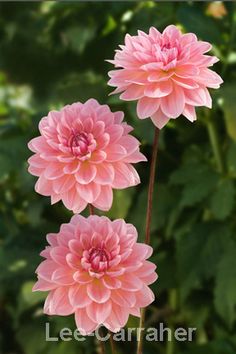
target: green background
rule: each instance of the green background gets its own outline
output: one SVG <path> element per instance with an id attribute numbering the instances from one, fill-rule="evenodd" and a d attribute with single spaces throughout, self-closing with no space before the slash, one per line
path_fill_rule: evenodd
<path id="1" fill-rule="evenodd" d="M 45 235 L 49 232 L 57 232 L 61 223 L 69 221 L 71 215 L 60 202 L 51 207 L 49 198 L 38 195 L 34 190 L 35 178 L 27 173 L 27 158 L 31 155 L 26 144 L 31 138 L 38 135 L 37 123 L 50 109 L 59 109 L 66 104 L 94 97 L 101 102 L 110 104 L 113 110 L 124 110 L 127 121 L 135 127 L 134 134 L 141 140 L 143 153 L 150 159 L 153 134 L 153 126 L 150 120 L 140 121 L 135 114 L 135 103 L 121 102 L 117 96 L 107 97 L 111 89 L 106 84 L 108 79 L 107 72 L 113 68 L 103 59 L 112 59 L 115 49 L 122 43 L 126 31 L 134 35 L 138 28 L 147 31 L 152 24 L 162 31 L 167 24 L 180 24 L 184 31 L 193 31 L 201 38 L 213 44 L 213 53 L 222 60 L 213 68 L 223 77 L 225 84 L 217 91 L 212 90 L 213 110 L 197 109 L 198 119 L 193 125 L 183 117 L 171 122 L 161 131 L 152 226 L 152 244 L 155 249 L 153 260 L 157 265 L 159 279 L 153 286 L 157 299 L 147 313 L 148 326 L 157 326 L 160 321 L 172 328 L 183 327 L 198 327 L 193 343 L 145 343 L 144 354 L 234 354 L 236 350 L 235 320 L 236 290 L 236 209 L 235 204 L 236 152 L 236 45 L 235 40 L 236 16 L 234 3 L 225 1 L 226 15 L 218 19 L 210 15 L 205 2 L 149 2 L 141 2 L 29 3 L 0 3 L 0 327 L 0 354 L 62 354 L 99 353 L 98 345 L 91 337 L 81 344 L 75 341 L 68 342 L 46 343 L 44 339 L 45 322 L 50 321 L 53 335 L 65 326 L 75 329 L 73 317 L 46 317 L 42 312 L 44 293 L 31 293 L 32 285 L 36 279 L 34 272 L 40 261 L 39 252 L 46 246 Z M 115 193 L 114 204 L 108 216 L 112 218 L 123 218 L 136 225 L 141 241 L 144 237 L 145 211 L 149 165 L 141 162 L 137 167 L 143 183 L 136 187 Z M 119 343 L 117 353 L 135 353 L 135 341 L 131 343 Z M 137 326 L 137 321 L 130 317 L 129 326 Z"/>

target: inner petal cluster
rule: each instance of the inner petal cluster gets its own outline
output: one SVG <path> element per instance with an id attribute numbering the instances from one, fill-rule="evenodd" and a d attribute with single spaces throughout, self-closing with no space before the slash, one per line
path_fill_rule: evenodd
<path id="1" fill-rule="evenodd" d="M 107 269 L 109 269 L 109 262 L 111 259 L 111 254 L 107 251 L 103 242 L 101 246 L 96 247 L 92 247 L 88 250 L 84 251 L 83 256 L 81 262 L 82 266 L 84 269 L 89 271 L 90 275 L 95 276 L 102 276 Z"/>
<path id="2" fill-rule="evenodd" d="M 148 34 L 140 30 L 136 36 L 125 35 L 125 44 L 120 46 L 115 55 L 114 60 L 108 61 L 114 64 L 116 69 L 109 72 L 110 79 L 108 84 L 117 88 L 111 93 L 121 93 L 120 98 L 127 101 L 138 100 L 137 109 L 137 114 L 140 119 L 151 118 L 154 124 L 160 129 L 171 119 L 175 119 L 182 115 L 192 122 L 196 120 L 195 106 L 204 106 L 211 108 L 211 97 L 207 88 L 218 88 L 223 81 L 220 76 L 208 68 L 218 61 L 218 57 L 205 55 L 211 49 L 211 45 L 206 42 L 198 40 L 195 34 L 192 33 L 182 34 L 176 26 L 170 24 L 161 34 L 156 28 L 151 27 Z"/>
<path id="3" fill-rule="evenodd" d="M 72 128 L 72 131 L 67 143 L 71 151 L 72 155 L 73 155 L 79 159 L 79 160 L 84 161 L 90 158 L 92 153 L 96 148 L 96 141 L 93 136 L 93 134 L 84 132 L 75 132 Z"/>

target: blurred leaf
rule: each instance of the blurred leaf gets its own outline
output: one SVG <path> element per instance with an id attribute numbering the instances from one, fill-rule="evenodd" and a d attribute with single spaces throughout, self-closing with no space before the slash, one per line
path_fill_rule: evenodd
<path id="1" fill-rule="evenodd" d="M 234 175 L 232 176 L 236 177 L 236 143 L 232 142 L 231 141 L 227 154 L 227 164 L 230 175 Z"/>
<path id="2" fill-rule="evenodd" d="M 170 182 L 174 184 L 183 184 L 183 190 L 180 205 L 182 207 L 188 206 L 192 206 L 199 202 L 203 200 L 213 191 L 217 184 L 218 179 L 218 175 L 213 171 L 206 165 L 196 162 L 191 162 L 185 164 L 173 173 L 170 178 Z"/>
<path id="3" fill-rule="evenodd" d="M 161 229 L 167 222 L 167 220 L 170 215 L 170 210 L 172 209 L 175 198 L 175 196 L 170 190 L 167 185 L 159 183 L 155 186 L 153 196 L 153 204 L 152 217 L 151 230 L 152 232 Z M 130 221 L 136 226 L 139 232 L 141 241 L 144 237 L 145 229 L 145 216 L 147 201 L 147 186 L 138 195 L 138 197 L 132 209 L 130 217 Z M 153 242 L 155 242 L 155 238 L 153 238 Z"/>
<path id="4" fill-rule="evenodd" d="M 211 198 L 211 209 L 215 217 L 220 220 L 223 220 L 230 215 L 234 205 L 235 195 L 235 190 L 233 181 L 229 179 L 225 179 L 221 181 L 220 182 L 213 194 Z"/>
<path id="5" fill-rule="evenodd" d="M 208 279 L 216 274 L 217 266 L 222 254 L 222 251 L 229 241 L 230 239 L 230 233 L 227 227 L 217 225 L 209 223 L 210 224 L 200 224 L 195 226 L 195 228 L 184 235 L 177 240 L 177 254 L 178 276 L 179 281 L 181 284 L 181 294 L 184 301 L 191 289 L 200 288 L 202 279 Z"/>
<path id="6" fill-rule="evenodd" d="M 113 200 L 114 200 L 111 208 L 106 214 L 109 218 L 113 219 L 120 218 L 126 218 L 128 212 L 132 202 L 132 198 L 135 192 L 135 188 L 128 188 L 130 189 L 120 190 L 115 190 L 113 193 Z"/>
<path id="7" fill-rule="evenodd" d="M 177 12 L 177 17 L 179 21 L 185 28 L 186 32 L 193 32 L 203 40 L 206 40 L 215 43 L 220 43 L 221 38 L 221 34 L 217 25 L 216 21 L 210 18 L 206 18 L 202 12 L 197 6 L 196 3 L 192 3 L 191 6 L 185 5 L 180 7 Z"/>
<path id="8" fill-rule="evenodd" d="M 221 94 L 223 98 L 223 104 L 222 108 L 224 112 L 224 117 L 227 131 L 229 136 L 235 141 L 236 141 L 236 106 L 235 93 L 234 95 L 235 89 L 235 84 L 233 83 L 227 83 L 229 84 L 225 84 L 221 91 Z"/>
<path id="9" fill-rule="evenodd" d="M 76 26 L 68 28 L 63 34 L 64 38 L 64 39 L 72 49 L 79 53 L 82 53 L 88 42 L 90 42 L 93 37 L 95 36 L 96 30 L 95 26 Z"/>
<path id="10" fill-rule="evenodd" d="M 236 303 L 236 281 L 235 283 L 236 275 L 236 259 L 235 255 L 236 243 L 228 243 L 226 251 L 224 252 L 222 260 L 220 261 L 219 268 L 216 278 L 215 297 L 215 305 L 217 310 L 220 315 L 230 327 L 232 327 L 236 312 L 235 313 Z"/>
<path id="11" fill-rule="evenodd" d="M 79 74 L 75 73 L 75 74 L 64 77 L 60 82 L 54 89 L 53 97 L 57 100 L 62 104 L 68 103 L 72 103 L 78 101 L 78 100 L 83 102 L 93 97 L 97 99 L 103 103 L 104 97 L 105 97 L 107 88 L 106 87 L 104 81 L 102 77 L 97 75 L 93 71 L 89 71 Z"/>
<path id="12" fill-rule="evenodd" d="M 45 330 L 44 325 L 41 321 L 35 324 L 32 320 L 31 323 L 22 325 L 19 329 L 16 335 L 16 337 L 23 350 L 24 354 L 41 354 L 45 353 L 48 344 L 45 340 Z"/>
<path id="13" fill-rule="evenodd" d="M 21 289 L 21 291 L 19 299 L 19 308 L 20 312 L 24 311 L 33 306 L 39 303 L 44 301 L 47 295 L 45 292 L 33 292 L 32 289 L 35 283 L 34 281 L 29 281 L 25 283 L 24 283 Z"/>

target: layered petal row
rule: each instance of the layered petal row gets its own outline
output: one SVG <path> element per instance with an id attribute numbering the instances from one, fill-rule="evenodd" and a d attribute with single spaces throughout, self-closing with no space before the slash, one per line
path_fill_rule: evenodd
<path id="1" fill-rule="evenodd" d="M 120 98 L 124 100 L 138 100 L 137 109 L 137 114 L 140 119 L 144 119 L 150 117 L 155 125 L 160 129 L 171 119 L 175 119 L 181 115 L 183 115 L 192 122 L 196 120 L 195 106 L 205 106 L 211 108 L 211 99 L 208 88 L 212 88 L 217 89 L 223 81 L 220 76 L 209 68 L 219 60 L 214 56 L 205 55 L 211 48 L 211 44 L 198 40 L 195 34 L 192 33 L 182 34 L 176 26 L 170 25 L 161 34 L 156 28 L 151 27 L 148 34 L 140 30 L 136 36 L 130 36 L 128 33 L 125 38 L 125 44 L 120 46 L 115 55 L 114 60 L 108 60 L 114 65 L 116 69 L 109 72 L 110 79 L 108 84 L 117 88 L 111 93 L 121 93 Z"/>
<path id="2" fill-rule="evenodd" d="M 80 213 L 89 203 L 102 210 L 109 210 L 112 204 L 113 189 L 121 189 L 136 185 L 141 181 L 132 163 L 147 161 L 139 149 L 140 142 L 130 134 L 132 127 L 123 121 L 123 112 L 112 112 L 107 105 L 101 105 L 93 98 L 83 104 L 79 102 L 66 106 L 60 111 L 52 111 L 40 121 L 39 128 L 41 135 L 31 140 L 28 145 L 35 154 L 29 158 L 29 173 L 39 177 L 35 187 L 36 191 L 40 194 L 51 197 L 51 202 L 56 203 L 61 199 L 66 207 L 76 213 Z"/>
<path id="3" fill-rule="evenodd" d="M 156 266 L 146 259 L 152 254 L 152 247 L 137 242 L 137 232 L 134 226 L 120 219 L 111 222 L 107 217 L 91 216 L 86 219 L 79 215 L 74 215 L 69 224 L 63 224 L 58 234 L 47 234 L 49 244 L 41 254 L 46 259 L 37 267 L 38 280 L 34 287 L 33 291 L 49 291 L 44 308 L 45 314 L 66 316 L 74 313 L 77 327 L 83 335 L 91 333 L 101 325 L 106 326 L 110 331 L 117 332 L 126 324 L 130 314 L 140 317 L 140 309 L 152 303 L 155 296 L 148 286 L 157 279 Z"/>

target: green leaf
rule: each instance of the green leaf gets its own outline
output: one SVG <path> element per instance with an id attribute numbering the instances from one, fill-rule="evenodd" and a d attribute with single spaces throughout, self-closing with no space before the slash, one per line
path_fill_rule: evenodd
<path id="1" fill-rule="evenodd" d="M 227 249 L 223 255 L 223 257 L 219 264 L 218 272 L 216 277 L 215 296 L 215 305 L 216 309 L 219 314 L 225 321 L 231 328 L 235 319 L 236 295 L 236 281 L 235 283 L 236 275 L 236 253 L 235 255 L 236 243 L 228 243 Z"/>
<path id="2" fill-rule="evenodd" d="M 217 266 L 222 254 L 222 251 L 230 238 L 230 232 L 228 228 L 214 223 L 204 223 L 196 225 L 189 233 L 183 235 L 177 239 L 177 260 L 178 278 L 181 285 L 181 291 L 182 299 L 184 300 L 192 289 L 195 289 L 201 287 L 201 283 L 204 279 L 208 279 L 214 276 L 216 272 Z"/>
<path id="3" fill-rule="evenodd" d="M 220 32 L 216 21 L 210 18 L 206 18 L 201 10 L 197 6 L 196 4 L 192 3 L 191 6 L 186 4 L 178 9 L 177 13 L 177 17 L 180 22 L 185 28 L 186 32 L 192 32 L 202 39 L 215 43 L 220 43 L 221 37 L 221 32 Z"/>
<path id="4" fill-rule="evenodd" d="M 75 27 L 71 27 L 65 31 L 64 35 L 70 47 L 74 50 L 79 53 L 79 54 L 83 52 L 86 46 L 93 38 L 95 36 L 96 30 L 95 26 L 73 26 Z"/>
<path id="5" fill-rule="evenodd" d="M 198 162 L 190 162 L 186 163 L 173 173 L 170 178 L 170 183 L 179 185 L 177 184 L 183 185 L 182 198 L 181 196 L 180 205 L 181 207 L 192 206 L 204 200 L 213 190 L 216 186 L 218 181 L 218 175 L 207 166 Z"/>
<path id="6" fill-rule="evenodd" d="M 119 218 L 124 218 L 126 217 L 132 202 L 132 198 L 134 194 L 135 190 L 134 188 L 128 188 L 130 189 L 120 190 L 115 190 L 113 196 L 114 200 L 111 209 L 105 215 L 112 219 Z"/>
<path id="7" fill-rule="evenodd" d="M 227 152 L 227 162 L 228 170 L 230 174 L 231 175 L 235 177 L 236 177 L 236 143 L 232 141 Z"/>
<path id="8" fill-rule="evenodd" d="M 219 184 L 211 199 L 211 209 L 215 217 L 220 220 L 223 220 L 229 216 L 232 211 L 234 205 L 235 191 L 234 184 L 232 180 L 228 179 L 223 179 Z"/>
<path id="9" fill-rule="evenodd" d="M 45 324 L 41 321 L 37 321 L 37 323 L 36 323 L 31 320 L 31 322 L 27 324 L 22 324 L 20 328 L 17 332 L 16 334 L 16 338 L 18 342 L 21 346 L 25 354 L 41 354 L 45 353 L 46 350 L 45 350 L 48 344 L 45 340 Z"/>
<path id="10" fill-rule="evenodd" d="M 35 283 L 34 281 L 29 281 L 25 283 L 22 286 L 19 299 L 19 309 L 21 312 L 24 311 L 29 308 L 34 306 L 39 303 L 43 302 L 45 299 L 47 294 L 44 292 L 33 292 L 32 289 Z"/>
<path id="11" fill-rule="evenodd" d="M 223 98 L 223 103 L 222 108 L 224 112 L 224 116 L 227 132 L 230 138 L 231 137 L 235 142 L 236 140 L 236 110 L 235 89 L 235 83 L 229 83 L 225 85 L 224 86 L 221 91 L 221 94 Z"/>
<path id="12" fill-rule="evenodd" d="M 171 192 L 170 188 L 166 184 L 157 183 L 154 188 L 153 199 L 152 221 L 151 224 L 151 232 L 158 230 L 167 225 L 170 215 L 175 199 L 175 194 Z M 146 220 L 145 219 L 147 203 L 147 193 L 148 189 L 146 186 L 139 194 L 137 199 L 135 199 L 135 203 L 129 216 L 131 221 L 137 228 L 139 232 L 141 241 L 144 237 Z M 153 236 L 153 243 L 155 243 L 156 238 Z"/>

